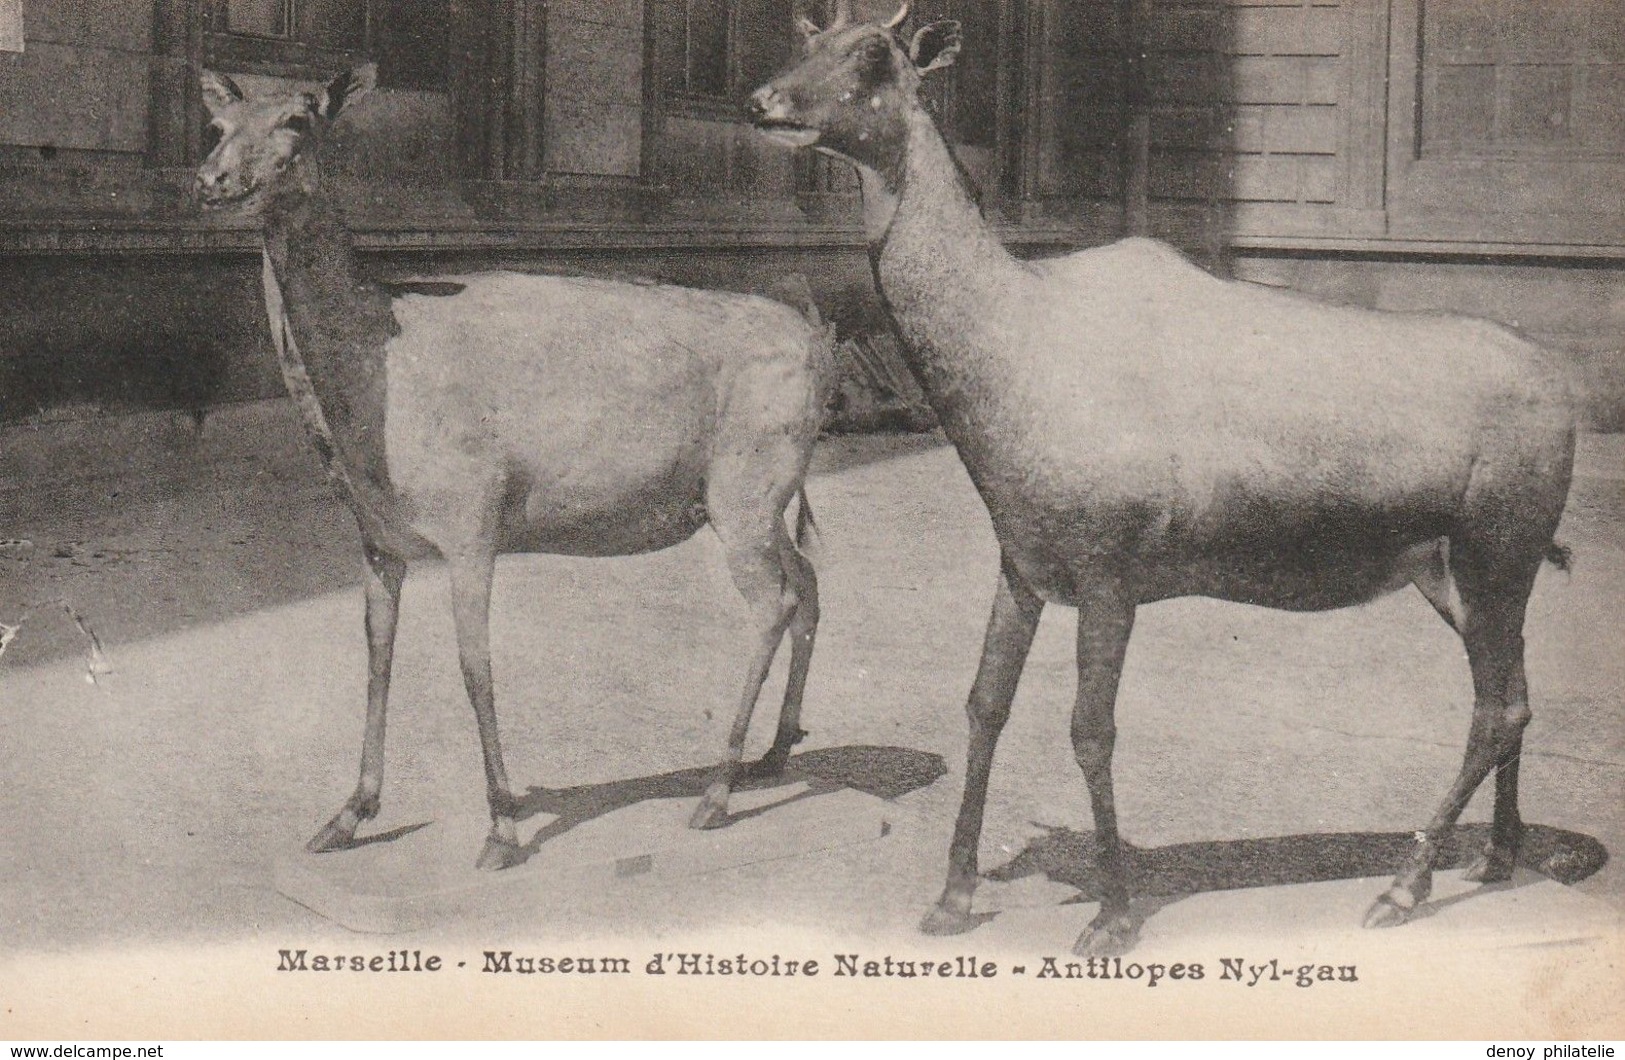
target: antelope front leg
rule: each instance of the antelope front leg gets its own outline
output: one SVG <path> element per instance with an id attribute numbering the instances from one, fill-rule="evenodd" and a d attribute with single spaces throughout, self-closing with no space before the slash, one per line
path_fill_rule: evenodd
<path id="1" fill-rule="evenodd" d="M 1095 841 L 1102 894 L 1099 912 L 1073 947 L 1078 956 L 1111 956 L 1125 953 L 1137 939 L 1140 922 L 1131 912 L 1121 839 L 1118 832 L 1112 777 L 1112 759 L 1116 737 L 1114 709 L 1123 662 L 1134 623 L 1135 604 L 1113 586 L 1100 586 L 1080 605 L 1077 638 L 1078 685 L 1071 729 L 1075 755 L 1090 790 L 1095 829 Z"/>
<path id="2" fill-rule="evenodd" d="M 1043 602 L 1021 578 L 1007 558 L 1003 562 L 977 674 L 967 704 L 970 732 L 964 792 L 950 847 L 947 879 L 942 896 L 921 922 L 921 932 L 932 935 L 960 934 L 976 926 L 970 909 L 978 878 L 978 851 L 991 764 L 999 736 L 1009 715 L 1011 703 L 1042 612 Z"/>
<path id="3" fill-rule="evenodd" d="M 484 870 L 498 870 L 522 863 L 527 856 L 516 840 L 517 801 L 512 794 L 504 766 L 495 711 L 489 639 L 489 609 L 495 558 L 492 550 L 448 557 L 451 593 L 460 661 L 468 696 L 474 710 L 483 756 L 492 827 L 475 867 Z"/>
<path id="4" fill-rule="evenodd" d="M 700 829 L 720 827 L 727 821 L 729 795 L 739 775 L 744 745 L 756 702 L 780 642 L 799 608 L 797 580 L 783 564 L 784 550 L 791 548 L 787 538 L 781 542 L 769 537 L 765 545 L 737 544 L 723 537 L 735 583 L 748 605 L 757 636 L 729 739 L 727 754 L 690 820 L 690 827 Z M 799 701 L 799 691 L 793 684 L 787 692 L 786 713 L 792 692 Z M 779 537 L 784 535 L 782 523 L 778 527 Z M 719 537 L 727 532 L 719 527 Z M 780 736 L 784 724 L 781 713 Z"/>
<path id="5" fill-rule="evenodd" d="M 369 654 L 367 710 L 362 749 L 360 775 L 357 788 L 337 814 L 307 843 L 307 850 L 314 853 L 336 851 L 350 845 L 361 822 L 374 818 L 378 814 L 383 773 L 387 699 L 390 681 L 401 588 L 406 569 L 405 561 L 366 545 L 364 578 L 365 620 Z"/>

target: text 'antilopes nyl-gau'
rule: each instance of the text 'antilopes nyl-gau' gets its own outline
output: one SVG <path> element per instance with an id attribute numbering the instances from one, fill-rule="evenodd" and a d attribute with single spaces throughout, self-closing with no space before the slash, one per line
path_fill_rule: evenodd
<path id="1" fill-rule="evenodd" d="M 204 73 L 203 94 L 221 140 L 198 170 L 197 189 L 205 204 L 254 210 L 264 222 L 264 296 L 285 379 L 328 474 L 355 513 L 363 541 L 370 678 L 359 786 L 308 847 L 319 852 L 347 846 L 361 822 L 377 814 L 382 777 L 386 702 L 401 585 L 408 560 L 438 554 L 448 562 L 461 667 L 481 740 L 492 826 L 478 865 L 498 869 L 523 861 L 494 709 L 488 626 L 494 557 L 509 551 L 611 556 L 653 551 L 682 542 L 708 522 L 718 534 L 753 627 L 749 664 L 726 758 L 692 818 L 696 828 L 723 824 L 752 711 L 778 645 L 788 630 L 793 654 L 776 736 L 758 770 L 779 771 L 800 736 L 799 715 L 819 615 L 815 574 L 785 527 L 784 510 L 802 485 L 832 382 L 833 362 L 826 330 L 782 303 L 745 295 L 510 272 L 486 272 L 391 290 L 360 278 L 349 232 L 322 183 L 318 152 L 331 121 L 375 84 L 373 66 L 337 76 L 323 91 L 248 98 L 228 77 Z"/>
<path id="2" fill-rule="evenodd" d="M 1001 573 L 980 666 L 968 701 L 971 735 L 964 795 L 950 849 L 947 886 L 923 928 L 943 933 L 969 929 L 988 769 L 1045 602 L 1076 606 L 1078 686 L 1070 733 L 1092 800 L 1104 894 L 1099 914 L 1077 944 L 1080 954 L 1119 953 L 1136 937 L 1113 798 L 1114 699 L 1138 604 L 1196 594 L 1297 611 L 1348 606 L 1413 583 L 1464 640 L 1476 700 L 1464 764 L 1398 876 L 1365 917 L 1369 926 L 1403 923 L 1427 897 L 1441 841 L 1487 773 L 1497 771 L 1492 843 L 1469 875 L 1478 880 L 1506 879 L 1518 853 L 1517 775 L 1527 707 L 1521 626 L 1541 560 L 1564 558 L 1552 541 L 1569 487 L 1575 434 L 1565 392 L 1536 349 L 1504 328 L 1470 319 L 1343 308 L 1205 274 L 1163 243 L 1137 239 L 1053 259 L 1026 263 L 1011 256 L 979 213 L 939 131 L 917 97 L 922 75 L 951 63 L 960 47 L 958 23 L 938 21 L 900 38 L 906 8 L 888 24 L 853 23 L 844 3 L 826 32 L 808 23 L 805 56 L 751 97 L 752 118 L 760 130 L 789 146 L 812 147 L 855 164 L 860 177 L 871 263 L 913 369 L 988 508 L 1002 553 Z"/>

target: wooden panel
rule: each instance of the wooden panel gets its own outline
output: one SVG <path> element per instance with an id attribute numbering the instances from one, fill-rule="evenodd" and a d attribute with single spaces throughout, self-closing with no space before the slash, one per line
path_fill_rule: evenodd
<path id="1" fill-rule="evenodd" d="M 1603 0 L 1596 0 L 1590 11 L 1584 39 L 1593 59 L 1610 62 L 1625 62 L 1625 4 Z"/>
<path id="2" fill-rule="evenodd" d="M 39 42 L 139 51 L 151 51 L 154 5 L 152 0 L 26 0 L 26 35 L 30 43 Z"/>
<path id="3" fill-rule="evenodd" d="M 638 29 L 642 21 L 644 5 L 643 0 L 548 0 L 547 8 L 550 19 L 567 19 L 580 22 Z"/>
<path id="4" fill-rule="evenodd" d="M 454 137 L 450 99 L 443 93 L 389 88 L 376 91 L 363 104 L 347 112 L 345 120 L 335 125 L 330 138 L 335 148 L 330 171 L 377 184 L 442 184 L 455 177 L 452 145 Z"/>
<path id="5" fill-rule="evenodd" d="M 1287 103 L 1334 104 L 1340 102 L 1339 66 L 1335 59 L 1320 57 L 1264 57 L 1242 56 L 1232 60 L 1228 85 L 1217 86 L 1234 102 L 1246 104 Z"/>
<path id="6" fill-rule="evenodd" d="M 1505 103 L 1499 115 L 1497 135 L 1516 141 L 1531 143 L 1553 143 L 1568 139 L 1571 103 L 1571 70 L 1567 65 L 1519 65 L 1507 69 L 1501 79 Z"/>
<path id="7" fill-rule="evenodd" d="M 548 19 L 548 95 L 639 106 L 642 96 L 642 37 L 640 28 L 590 23 L 555 12 Z"/>
<path id="8" fill-rule="evenodd" d="M 1341 13 L 1337 8 L 1244 7 L 1231 10 L 1230 50 L 1233 54 L 1271 56 L 1335 56 L 1341 52 Z"/>
<path id="9" fill-rule="evenodd" d="M 1235 151 L 1248 153 L 1336 154 L 1341 133 L 1341 117 L 1335 108 L 1327 106 L 1265 106 L 1246 105 L 1235 108 L 1232 145 Z"/>
<path id="10" fill-rule="evenodd" d="M 1210 108 L 1163 108 L 1151 114 L 1151 143 L 1164 150 L 1204 151 L 1214 146 L 1219 118 Z"/>
<path id="11" fill-rule="evenodd" d="M 1605 7 L 1604 0 L 1542 0 L 1538 2 L 1503 0 L 1497 12 L 1497 42 L 1502 56 L 1514 55 L 1525 61 L 1560 61 L 1570 58 L 1576 43 L 1580 41 L 1591 9 Z"/>
<path id="12" fill-rule="evenodd" d="M 801 37 L 794 28 L 794 15 L 791 0 L 741 0 L 736 15 L 735 55 L 736 81 L 733 94 L 737 98 L 753 90 L 774 75 L 788 63 Z"/>
<path id="13" fill-rule="evenodd" d="M 1305 83 L 1302 102 L 1312 104 L 1345 104 L 1344 96 L 1346 75 L 1341 63 L 1336 60 L 1323 58 L 1303 59 Z"/>
<path id="14" fill-rule="evenodd" d="M 1177 53 L 1157 53 L 1148 57 L 1145 66 L 1146 86 L 1151 102 L 1195 105 L 1211 102 L 1223 89 L 1224 77 L 1215 64 L 1208 56 Z"/>
<path id="15" fill-rule="evenodd" d="M 641 110 L 635 106 L 558 97 L 550 100 L 545 113 L 544 147 L 546 168 L 550 172 L 597 175 L 636 176 L 639 172 L 642 132 Z"/>
<path id="16" fill-rule="evenodd" d="M 1432 21 L 1430 46 L 1460 62 L 1492 61 L 1498 37 L 1496 27 L 1495 6 L 1482 0 L 1428 0 L 1428 14 Z"/>
<path id="17" fill-rule="evenodd" d="M 595 14 L 578 5 L 551 5 L 547 22 L 547 104 L 544 109 L 543 166 L 550 172 L 634 177 L 640 172 L 643 147 L 644 51 L 643 26 L 627 20 L 637 16 L 642 6 L 614 1 Z"/>
<path id="18" fill-rule="evenodd" d="M 722 188 L 726 185 L 732 134 L 727 124 L 695 118 L 671 116 L 666 119 L 662 141 L 658 179 L 680 193 Z"/>
<path id="19" fill-rule="evenodd" d="M 1388 176 L 1389 232 L 1399 238 L 1578 245 L 1625 244 L 1625 142 L 1621 141 L 1617 87 L 1608 71 L 1616 66 L 1596 49 L 1595 25 L 1614 25 L 1613 0 L 1554 0 L 1550 21 L 1497 19 L 1492 30 L 1458 17 L 1463 0 L 1394 0 Z M 1451 62 L 1451 51 L 1426 46 L 1443 32 L 1442 26 L 1458 35 L 1456 56 L 1474 60 Z M 1476 67 L 1494 71 L 1494 92 L 1477 93 L 1494 101 L 1493 118 L 1473 95 L 1488 84 L 1488 74 L 1465 72 Z M 1567 63 L 1548 62 L 1540 56 L 1567 52 Z M 1577 27 L 1575 12 L 1601 17 Z"/>
<path id="20" fill-rule="evenodd" d="M 372 56 L 379 62 L 379 81 L 384 86 L 414 89 L 444 89 L 448 76 L 447 33 L 447 12 L 445 3 L 420 0 L 368 0 L 371 14 L 370 43 Z"/>
<path id="21" fill-rule="evenodd" d="M 1210 8 L 1155 10 L 1146 28 L 1147 42 L 1151 49 L 1167 51 L 1203 51 L 1222 46 L 1221 33 L 1223 22 L 1220 11 Z"/>
<path id="22" fill-rule="evenodd" d="M 145 148 L 149 63 L 147 55 L 31 42 L 22 54 L 0 53 L 0 98 L 8 102 L 0 111 L 0 143 L 138 152 Z"/>
<path id="23" fill-rule="evenodd" d="M 0 52 L 22 52 L 25 45 L 22 7 L 21 0 L 0 0 Z"/>
<path id="24" fill-rule="evenodd" d="M 1275 201 L 1292 202 L 1299 201 L 1300 159 L 1288 156 L 1239 156 L 1232 161 L 1230 197 L 1242 201 Z"/>
<path id="25" fill-rule="evenodd" d="M 1426 137 L 1432 143 L 1465 143 L 1484 142 L 1493 138 L 1495 115 L 1495 68 L 1487 64 L 1450 66 L 1439 71 L 1433 85 L 1433 104 L 1425 125 Z"/>
<path id="26" fill-rule="evenodd" d="M 1585 142 L 1595 144 L 1614 153 L 1625 153 L 1625 64 L 1616 63 L 1589 67 L 1586 73 L 1583 98 L 1575 113 L 1575 135 Z"/>
<path id="27" fill-rule="evenodd" d="M 1237 202 L 1331 203 L 1336 201 L 1339 178 L 1335 160 L 1329 157 L 1243 155 L 1229 160 L 1227 197 Z M 1208 160 L 1198 153 L 1158 153 L 1153 156 L 1151 171 L 1151 191 L 1154 197 L 1166 199 L 1204 200 L 1210 197 L 1212 176 Z"/>
<path id="28" fill-rule="evenodd" d="M 1310 157 L 1299 157 L 1300 175 L 1300 200 L 1307 203 L 1332 203 L 1340 200 L 1341 173 L 1334 159 L 1324 156 Z"/>
<path id="29" fill-rule="evenodd" d="M 204 34 L 201 0 L 155 0 L 154 23 L 154 48 L 149 77 L 149 139 L 146 155 L 146 164 L 156 167 L 188 167 L 200 161 L 204 110 L 195 71 L 202 62 Z"/>
<path id="30" fill-rule="evenodd" d="M 1420 150 L 1424 156 L 1501 158 L 1532 155 L 1590 157 L 1625 154 L 1625 147 L 1596 121 L 1602 108 L 1589 98 L 1594 76 L 1607 107 L 1609 74 L 1625 52 L 1625 5 L 1615 0 L 1552 0 L 1539 4 L 1521 0 L 1418 0 L 1421 32 L 1417 39 L 1407 38 L 1405 63 L 1419 67 L 1422 117 Z"/>

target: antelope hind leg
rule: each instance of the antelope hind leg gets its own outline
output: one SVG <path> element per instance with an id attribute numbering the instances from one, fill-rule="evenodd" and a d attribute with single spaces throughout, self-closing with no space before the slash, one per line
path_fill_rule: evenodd
<path id="1" fill-rule="evenodd" d="M 780 520 L 773 530 L 741 540 L 735 538 L 733 527 L 716 526 L 717 534 L 722 538 L 735 584 L 747 603 L 757 635 L 730 734 L 727 753 L 690 820 L 690 828 L 703 829 L 720 827 L 727 822 L 729 795 L 741 772 L 743 748 L 756 702 L 777 649 L 798 609 L 796 580 L 781 566 L 784 550 L 791 547 Z"/>
<path id="2" fill-rule="evenodd" d="M 774 778 L 782 775 L 793 747 L 808 735 L 800 726 L 800 715 L 820 614 L 817 579 L 813 566 L 794 545 L 780 546 L 785 573 L 792 579 L 797 602 L 787 630 L 792 652 L 785 695 L 774 740 L 762 758 L 746 767 L 745 774 L 750 779 Z"/>
<path id="3" fill-rule="evenodd" d="M 1510 874 L 1522 828 L 1516 810 L 1517 763 L 1523 730 L 1530 717 L 1523 673 L 1522 621 L 1535 569 L 1505 571 L 1482 562 L 1464 571 L 1452 555 L 1452 574 L 1461 592 L 1463 607 L 1461 630 L 1472 673 L 1475 700 L 1467 747 L 1459 774 L 1427 828 L 1418 835 L 1414 851 L 1387 891 L 1378 897 L 1363 919 L 1366 927 L 1392 927 L 1406 922 L 1431 892 L 1432 874 L 1445 833 L 1453 826 L 1472 795 L 1493 768 L 1498 770 L 1495 816 L 1490 853 L 1478 871 L 1477 879 L 1506 878 L 1499 873 Z"/>

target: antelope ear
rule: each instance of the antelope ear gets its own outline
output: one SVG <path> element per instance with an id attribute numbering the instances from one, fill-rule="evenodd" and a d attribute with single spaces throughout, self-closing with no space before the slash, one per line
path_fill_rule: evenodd
<path id="1" fill-rule="evenodd" d="M 952 64 L 961 47 L 961 26 L 957 20 L 946 19 L 933 22 L 919 29 L 915 34 L 909 48 L 910 57 L 920 74 L 936 69 L 944 68 Z"/>
<path id="2" fill-rule="evenodd" d="M 216 115 L 230 105 L 243 101 L 245 97 L 240 87 L 226 75 L 207 69 L 200 71 L 200 84 L 205 105 L 212 115 Z"/>
<path id="3" fill-rule="evenodd" d="M 795 20 L 796 29 L 808 42 L 822 31 L 817 24 L 805 16 L 797 16 Z"/>
<path id="4" fill-rule="evenodd" d="M 377 80 L 377 67 L 375 63 L 367 63 L 338 75 L 323 89 L 318 100 L 318 113 L 329 121 L 336 119 L 343 109 L 375 88 Z"/>

